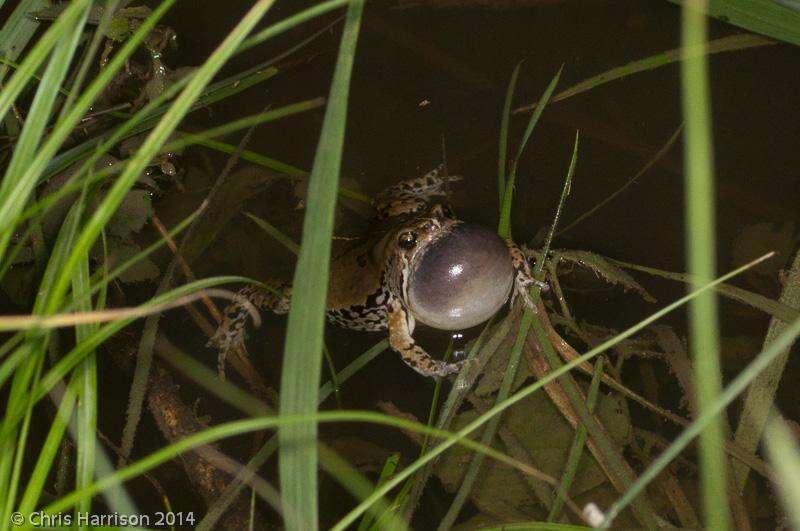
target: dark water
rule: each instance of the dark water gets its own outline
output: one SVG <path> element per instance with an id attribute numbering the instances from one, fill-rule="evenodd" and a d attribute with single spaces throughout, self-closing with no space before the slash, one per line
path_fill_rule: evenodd
<path id="1" fill-rule="evenodd" d="M 500 112 L 509 76 L 518 61 L 525 59 L 514 104 L 534 102 L 563 63 L 560 89 L 630 61 L 676 47 L 679 41 L 679 9 L 669 2 L 622 1 L 564 1 L 534 9 L 511 11 L 392 9 L 390 2 L 372 2 L 366 9 L 352 81 L 343 167 L 346 184 L 369 195 L 398 180 L 424 172 L 441 162 L 444 135 L 450 170 L 466 176 L 450 198 L 459 217 L 495 226 L 497 217 L 496 163 Z M 717 198 L 719 270 L 726 271 L 741 263 L 733 245 L 745 229 L 758 223 L 795 224 L 787 232 L 788 250 L 796 246 L 800 196 L 800 110 L 795 73 L 800 62 L 800 50 L 785 44 L 715 55 L 711 59 Z M 634 175 L 681 123 L 678 67 L 674 65 L 619 80 L 547 108 L 521 163 L 512 227 L 517 242 L 529 242 L 552 218 L 568 163 L 576 128 L 581 132 L 578 168 L 563 219 L 568 222 L 596 204 Z M 610 205 L 557 240 L 554 246 L 594 251 L 618 259 L 673 271 L 684 270 L 682 157 L 680 143 L 649 172 Z M 279 76 L 188 120 L 190 126 L 200 128 L 303 99 L 327 95 L 341 28 L 337 27 L 287 60 Z M 197 276 L 228 273 L 291 278 L 293 257 L 240 215 L 194 266 Z M 342 399 L 347 408 L 374 409 L 378 401 L 388 401 L 425 419 L 434 384 L 406 368 L 395 354 L 386 353 L 345 385 Z M 180 50 L 168 58 L 174 67 L 201 63 L 252 3 L 244 0 L 179 2 L 166 21 L 179 35 Z M 578 318 L 618 328 L 632 324 L 658 308 L 604 285 L 588 274 L 565 279 L 569 301 Z M 309 170 L 324 111 L 319 110 L 257 128 L 247 148 Z M 259 214 L 299 241 L 303 212 L 291 184 L 280 181 L 248 201 L 244 209 Z M 165 219 L 188 197 L 200 199 L 227 159 L 195 149 L 185 153 L 187 197 L 165 197 L 160 205 Z M 284 319 L 269 316 L 256 334 L 250 351 L 266 380 L 277 386 Z M 283 51 L 333 20 L 338 14 L 308 24 L 234 59 L 225 71 L 229 75 Z M 762 339 L 768 320 L 726 301 L 722 306 L 724 335 Z M 329 327 L 326 338 L 339 368 L 380 339 L 380 335 L 350 332 Z M 360 426 L 323 429 L 328 439 L 354 434 L 411 457 L 417 448 L 395 432 Z M 165 319 L 166 333 L 213 364 L 213 353 L 201 349 L 202 339 L 184 315 Z M 779 396 L 779 405 L 790 419 L 800 416 L 794 388 L 800 369 L 797 359 L 790 361 Z M 663 305 L 684 293 L 683 285 L 636 275 Z M 440 517 L 448 499 L 438 490 L 424 498 L 419 525 L 423 529 Z M 328 480 L 323 480 L 323 513 L 332 519 L 350 504 Z M 769 275 L 749 275 L 738 284 L 772 297 L 779 295 L 774 267 Z M 281 19 L 308 3 L 279 1 L 264 24 Z M 434 352 L 442 352 L 447 336 L 421 331 L 421 342 Z M 725 359 L 726 375 L 735 374 L 756 350 Z M 147 425 L 139 438 L 148 447 L 161 445 L 156 429 Z M 353 234 L 356 217 L 349 215 L 337 225 L 337 235 Z M 716 22 L 711 25 L 712 38 L 733 34 L 741 30 Z M 512 150 L 525 124 L 526 115 L 515 117 L 512 126 Z M 684 334 L 684 316 L 677 314 L 665 320 Z M 629 384 L 637 390 L 636 372 Z M 670 378 L 658 367 L 657 376 Z M 206 404 L 213 413 L 226 413 Z"/>
<path id="2" fill-rule="evenodd" d="M 369 195 L 398 180 L 421 173 L 441 162 L 444 135 L 450 169 L 466 177 L 451 197 L 458 216 L 494 226 L 497 218 L 496 161 L 500 111 L 508 79 L 517 62 L 525 59 L 514 104 L 534 102 L 562 63 L 561 89 L 618 65 L 678 46 L 679 10 L 669 2 L 617 2 L 561 2 L 535 9 L 501 12 L 459 10 L 391 9 L 388 3 L 372 3 L 366 10 L 352 81 L 343 167 L 346 184 Z M 786 247 L 796 246 L 800 195 L 800 116 L 795 77 L 800 51 L 784 44 L 712 56 L 711 63 L 717 196 L 719 270 L 725 272 L 761 250 L 734 252 L 734 244 L 746 228 L 759 223 L 792 224 Z M 634 175 L 681 123 L 678 67 L 673 65 L 614 82 L 548 108 L 521 163 L 513 220 L 513 232 L 518 242 L 530 241 L 552 218 L 570 156 L 575 129 L 582 132 L 578 168 L 564 216 L 566 223 L 596 204 Z M 682 154 L 679 142 L 659 163 L 615 201 L 556 241 L 557 247 L 592 250 L 614 258 L 673 271 L 684 270 Z M 339 26 L 295 55 L 279 76 L 192 120 L 199 127 L 256 112 L 271 102 L 276 105 L 327 94 L 339 38 Z M 344 386 L 344 407 L 372 409 L 381 400 L 425 418 L 434 383 L 408 370 L 393 353 L 386 353 Z M 290 277 L 293 257 L 238 216 L 197 265 L 197 274 L 236 273 Z M 168 20 L 180 37 L 181 49 L 175 61 L 186 65 L 201 62 L 251 2 L 197 1 L 177 7 Z M 587 274 L 567 279 L 567 297 L 580 318 L 618 328 L 632 324 L 657 308 L 602 284 Z M 258 128 L 248 146 L 252 150 L 306 169 L 310 167 L 323 114 L 321 110 Z M 245 206 L 299 240 L 302 217 L 291 185 L 283 183 L 252 199 Z M 251 351 L 267 380 L 277 384 L 284 318 L 268 318 Z M 757 347 L 768 319 L 724 301 L 722 326 L 726 337 L 746 337 Z M 226 70 L 232 73 L 286 49 L 333 19 L 327 16 L 236 59 Z M 329 328 L 326 338 L 340 367 L 381 337 Z M 324 428 L 329 440 L 352 433 L 412 457 L 416 447 L 386 429 Z M 798 380 L 798 363 L 791 361 L 779 395 L 779 404 L 790 418 L 800 415 L 791 389 Z M 446 500 L 432 485 L 416 524 L 424 528 L 436 521 Z M 639 280 L 663 303 L 682 295 L 684 286 L 638 275 Z M 775 266 L 768 275 L 744 277 L 738 284 L 774 297 L 779 293 Z M 422 341 L 433 353 L 444 350 L 446 335 L 421 332 Z M 301 8 L 297 2 L 278 2 L 268 18 L 275 21 Z M 757 350 L 725 359 L 726 375 L 734 374 Z M 324 496 L 323 509 L 331 518 L 342 510 L 338 495 Z M 712 38 L 738 33 L 737 28 L 713 22 Z M 512 150 L 524 127 L 525 116 L 516 116 L 512 125 Z M 685 334 L 684 317 L 679 313 L 665 320 Z M 339 235 L 352 234 L 353 224 L 345 220 L 336 227 Z M 669 375 L 659 365 L 655 373 L 669 389 Z M 211 154 L 211 166 L 219 171 L 225 160 Z M 639 389 L 638 373 L 632 370 L 631 386 Z M 322 488 L 337 492 L 330 481 L 324 480 Z"/>

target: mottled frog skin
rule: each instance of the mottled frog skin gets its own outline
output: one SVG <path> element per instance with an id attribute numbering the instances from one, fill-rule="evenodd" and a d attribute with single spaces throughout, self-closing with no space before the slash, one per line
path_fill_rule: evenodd
<path id="1" fill-rule="evenodd" d="M 388 331 L 390 345 L 412 369 L 426 376 L 445 376 L 459 371 L 462 363 L 449 363 L 432 358 L 412 337 L 416 321 L 439 329 L 454 330 L 467 328 L 485 321 L 505 304 L 511 294 L 521 296 L 530 307 L 535 309 L 528 295 L 530 286 L 535 283 L 523 254 L 512 240 L 505 241 L 487 228 L 456 219 L 447 206 L 440 204 L 428 205 L 431 197 L 444 195 L 446 184 L 460 178 L 443 175 L 441 166 L 421 177 L 403 181 L 385 190 L 374 199 L 376 217 L 372 234 L 332 256 L 327 298 L 327 316 L 330 321 L 347 328 L 365 331 Z M 245 345 L 248 302 L 260 309 L 282 314 L 290 311 L 291 287 L 285 283 L 269 282 L 270 290 L 252 284 L 239 291 L 224 313 L 224 319 L 209 344 L 219 349 L 221 357 L 231 348 Z"/>

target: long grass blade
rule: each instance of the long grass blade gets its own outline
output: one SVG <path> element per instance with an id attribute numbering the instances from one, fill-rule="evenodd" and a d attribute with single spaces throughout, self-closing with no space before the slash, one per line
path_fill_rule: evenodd
<path id="1" fill-rule="evenodd" d="M 511 107 L 519 73 L 522 65 L 522 60 L 516 66 L 512 74 L 507 90 L 502 113 L 499 142 L 498 157 L 498 183 L 499 205 L 502 206 L 504 193 L 506 188 L 506 181 L 508 141 L 508 133 L 510 121 Z"/>
<path id="2" fill-rule="evenodd" d="M 504 238 L 511 238 L 510 221 L 511 209 L 517 172 L 519 163 L 525 148 L 536 125 L 559 80 L 563 67 L 562 66 L 550 82 L 548 86 L 540 98 L 538 106 L 534 111 L 529 120 L 522 138 L 518 147 L 506 180 L 500 212 L 500 217 L 498 225 L 498 234 Z"/>
<path id="3" fill-rule="evenodd" d="M 294 288 L 288 322 L 280 391 L 280 415 L 308 414 L 317 410 L 325 309 L 333 222 L 344 138 L 350 80 L 363 7 L 363 0 L 353 0 L 349 5 L 322 130 L 309 183 L 307 206 L 300 249 L 293 283 Z M 279 468 L 282 499 L 288 513 L 301 515 L 302 521 L 284 522 L 289 529 L 315 530 L 318 526 L 318 505 L 316 424 L 306 423 L 279 430 L 280 447 Z"/>
<path id="4" fill-rule="evenodd" d="M 696 276 L 704 284 L 714 277 L 716 268 L 715 215 L 709 79 L 706 55 L 685 58 L 681 65 L 681 77 L 683 113 L 686 126 L 686 143 L 684 155 L 685 173 L 685 218 L 686 226 L 685 241 L 689 274 Z M 698 409 L 701 413 L 714 402 L 721 389 L 720 349 L 717 298 L 715 292 L 706 292 L 689 303 L 689 327 L 690 349 L 693 353 Z M 730 528 L 730 517 L 727 499 L 726 463 L 723 440 L 723 420 L 719 418 L 710 423 L 700 438 L 700 462 L 702 495 L 706 527 L 723 530 Z M 707 39 L 706 18 L 697 8 L 706 2 L 696 2 L 691 6 L 685 3 L 682 16 L 682 43 L 685 48 L 702 47 Z"/>
<path id="5" fill-rule="evenodd" d="M 559 518 L 566 497 L 569 493 L 579 465 L 588 436 L 588 431 L 585 425 L 581 423 L 578 426 L 571 446 L 557 491 L 557 495 L 549 511 L 547 520 L 551 522 Z M 593 375 L 587 395 L 586 406 L 589 413 L 593 415 L 603 369 L 602 357 L 595 365 Z"/>
<path id="6" fill-rule="evenodd" d="M 742 50 L 750 48 L 776 44 L 776 42 L 761 36 L 749 34 L 744 34 L 725 37 L 708 42 L 705 47 L 698 47 L 690 49 L 680 48 L 671 49 L 609 70 L 578 83 L 560 92 L 553 97 L 553 102 L 557 102 L 591 90 L 599 86 L 612 81 L 625 78 L 630 75 L 656 69 L 682 60 L 686 57 L 695 57 L 702 54 L 713 54 L 725 52 Z M 532 103 L 514 109 L 513 114 L 533 111 L 539 103 Z"/>

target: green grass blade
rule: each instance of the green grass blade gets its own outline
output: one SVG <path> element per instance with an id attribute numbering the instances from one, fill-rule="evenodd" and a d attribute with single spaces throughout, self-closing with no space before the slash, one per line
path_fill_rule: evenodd
<path id="1" fill-rule="evenodd" d="M 363 7 L 363 0 L 354 0 L 349 5 L 327 107 L 309 184 L 306 212 L 300 249 L 294 278 L 291 310 L 289 314 L 280 389 L 280 413 L 284 415 L 311 413 L 317 409 L 327 287 L 333 222 L 345 129 L 350 80 Z M 288 512 L 301 515 L 302 521 L 285 523 L 289 529 L 318 529 L 318 505 L 316 424 L 310 423 L 279 430 L 280 448 L 279 469 L 282 500 Z"/>
<path id="2" fill-rule="evenodd" d="M 131 323 L 135 319 L 126 318 L 110 322 L 101 326 L 59 359 L 41 378 L 31 392 L 36 401 L 40 400 L 54 387 L 60 382 L 89 354 L 106 340 Z M 236 276 L 214 277 L 199 280 L 179 287 L 153 298 L 139 308 L 145 308 L 159 305 L 198 291 L 204 289 L 227 283 L 252 283 L 252 279 Z M 17 410 L 7 413 L 0 427 L 0 443 L 4 442 L 22 417 Z M 37 355 L 35 350 L 28 358 Z"/>
<path id="3" fill-rule="evenodd" d="M 629 187 L 635 183 L 655 165 L 673 146 L 680 136 L 683 129 L 683 124 L 681 124 L 664 144 L 645 164 L 637 173 L 620 187 L 604 199 L 582 214 L 577 217 L 571 222 L 556 232 L 556 236 L 560 236 L 593 215 L 625 191 Z"/>
<path id="4" fill-rule="evenodd" d="M 272 224 L 261 218 L 252 214 L 245 212 L 244 214 L 269 235 L 281 244 L 291 252 L 296 255 L 298 255 L 301 247 L 289 237 Z"/>
<path id="5" fill-rule="evenodd" d="M 287 175 L 293 177 L 303 178 L 309 176 L 308 172 L 304 170 L 265 156 L 250 150 L 244 150 L 238 151 L 236 146 L 214 140 L 207 140 L 198 142 L 198 144 L 223 153 L 230 154 L 239 152 L 241 159 Z M 360 201 L 367 204 L 371 204 L 371 198 L 363 194 L 345 187 L 339 185 L 337 193 L 343 197 Z"/>
<path id="6" fill-rule="evenodd" d="M 585 424 L 581 423 L 578 426 L 570 448 L 562 476 L 558 486 L 555 499 L 549 511 L 547 520 L 551 522 L 558 519 L 567 496 L 573 483 L 588 436 L 588 431 Z M 589 413 L 593 414 L 598 394 L 601 377 L 603 373 L 602 357 L 595 365 L 586 401 L 586 406 Z"/>
<path id="7" fill-rule="evenodd" d="M 399 463 L 400 457 L 400 453 L 393 453 L 387 457 L 378 479 L 377 485 L 384 484 L 386 480 L 394 474 Z M 362 519 L 356 531 L 367 531 L 370 529 L 381 529 L 381 527 L 377 527 L 372 523 L 381 521 L 383 515 L 377 515 L 377 517 L 370 513 L 366 513 Z M 388 507 L 386 511 L 394 512 L 391 507 Z M 428 425 L 430 426 L 431 422 L 429 421 Z"/>
<path id="8" fill-rule="evenodd" d="M 519 162 L 532 133 L 547 103 L 551 97 L 560 77 L 563 67 L 562 66 L 551 81 L 539 100 L 539 103 L 529 120 L 521 141 L 518 147 L 506 180 L 500 212 L 500 217 L 498 225 L 498 234 L 504 238 L 511 238 L 511 233 L 510 224 L 511 210 L 515 184 Z"/>
<path id="9" fill-rule="evenodd" d="M 797 438 L 783 420 L 776 416 L 767 424 L 765 443 L 766 451 L 773 466 L 775 477 L 775 484 L 782 500 L 784 509 L 791 527 L 795 529 L 800 529 L 800 448 L 797 443 Z"/>
<path id="10" fill-rule="evenodd" d="M 535 264 L 532 273 L 537 279 L 542 280 L 545 265 L 561 216 L 567 198 L 570 193 L 574 176 L 576 169 L 580 139 L 580 132 L 576 131 L 573 149 L 565 180 L 553 220 L 547 233 L 542 251 L 542 259 Z"/>
<path id="11" fill-rule="evenodd" d="M 775 44 L 775 41 L 756 35 L 744 34 L 725 37 L 708 42 L 705 47 L 686 50 L 682 48 L 671 49 L 609 70 L 578 83 L 560 92 L 553 97 L 553 102 L 557 102 L 591 90 L 599 86 L 612 81 L 625 78 L 630 75 L 656 69 L 684 59 L 686 57 L 694 57 L 701 54 L 713 54 L 739 50 Z M 533 103 L 514 109 L 513 114 L 534 111 L 538 104 Z"/>
<path id="12" fill-rule="evenodd" d="M 689 274 L 696 276 L 702 284 L 714 278 L 716 268 L 715 213 L 710 102 L 710 91 L 706 56 L 687 57 L 681 64 L 681 77 L 683 113 L 686 126 L 686 142 L 684 154 L 685 176 L 685 240 Z M 688 304 L 690 349 L 693 353 L 695 386 L 697 393 L 698 409 L 701 413 L 712 405 L 721 391 L 721 377 L 718 311 L 716 294 L 708 291 Z M 700 459 L 702 498 L 705 515 L 705 524 L 708 528 L 722 530 L 730 528 L 730 517 L 727 499 L 726 461 L 724 453 L 723 419 L 717 417 L 700 436 Z M 707 39 L 706 19 L 703 13 L 684 5 L 682 19 L 682 45 L 687 48 L 703 46 Z"/>
<path id="13" fill-rule="evenodd" d="M 795 308 L 751 291 L 727 284 L 717 286 L 716 291 L 728 298 L 753 307 L 769 315 L 788 323 L 800 317 L 800 312 Z M 683 273 L 672 272 L 625 262 L 613 259 L 608 259 L 614 264 L 624 268 L 647 273 L 656 276 L 695 285 L 698 284 L 697 279 Z"/>
<path id="14" fill-rule="evenodd" d="M 800 334 L 800 318 L 791 324 L 769 347 L 763 351 L 743 370 L 738 374 L 708 408 L 702 411 L 698 416 L 650 465 L 636 480 L 626 493 L 610 507 L 606 514 L 605 526 L 611 525 L 615 517 L 641 492 L 650 484 L 667 465 L 673 460 L 713 421 L 750 385 L 752 381 L 774 361 L 785 349 L 790 348 Z"/>
<path id="15" fill-rule="evenodd" d="M 348 462 L 325 445 L 319 444 L 320 466 L 357 499 L 362 499 L 370 494 L 375 488 L 373 484 Z M 385 500 L 381 499 L 365 517 L 373 519 L 380 514 L 388 514 L 390 519 L 382 529 L 386 531 L 395 530 L 404 530 L 409 529 L 398 515 L 391 511 L 391 505 Z"/>
<path id="16" fill-rule="evenodd" d="M 499 142 L 498 157 L 498 183 L 499 205 L 501 208 L 506 187 L 507 155 L 508 145 L 507 147 L 511 107 L 519 73 L 523 62 L 521 60 L 516 66 L 512 74 L 507 90 L 502 113 Z"/>
<path id="17" fill-rule="evenodd" d="M 199 133 L 182 133 L 180 139 L 169 143 L 162 147 L 161 152 L 177 151 L 189 146 L 194 145 L 211 138 L 222 136 L 244 129 L 297 114 L 320 107 L 324 104 L 324 98 L 314 98 L 264 112 L 231 121 L 220 126 L 214 127 Z"/>
<path id="18" fill-rule="evenodd" d="M 74 375 L 80 395 L 77 411 L 77 420 L 75 428 L 77 432 L 76 441 L 77 454 L 76 463 L 76 488 L 80 489 L 92 483 L 94 475 L 97 429 L 97 365 L 94 351 L 90 351 L 81 364 L 76 369 Z M 72 282 L 72 295 L 79 300 L 76 310 L 81 311 L 91 311 L 89 259 L 88 253 L 80 263 Z M 96 322 L 77 326 L 75 332 L 76 342 L 80 343 L 100 327 Z M 80 500 L 76 507 L 76 513 L 89 513 L 91 509 L 91 495 Z M 105 298 L 103 293 L 98 299 L 98 309 L 102 308 Z"/>
<path id="19" fill-rule="evenodd" d="M 351 0 L 330 0 L 311 7 L 284 20 L 280 21 L 261 31 L 256 33 L 243 42 L 238 51 L 243 51 L 257 45 L 282 33 L 298 25 L 338 8 L 348 5 Z"/>
<path id="20" fill-rule="evenodd" d="M 24 514 L 29 514 L 37 507 L 40 497 L 49 477 L 53 462 L 61 444 L 63 437 L 72 415 L 77 398 L 78 379 L 74 378 L 65 386 L 55 415 L 46 438 L 40 451 L 36 464 L 27 479 L 27 485 L 16 510 Z"/>

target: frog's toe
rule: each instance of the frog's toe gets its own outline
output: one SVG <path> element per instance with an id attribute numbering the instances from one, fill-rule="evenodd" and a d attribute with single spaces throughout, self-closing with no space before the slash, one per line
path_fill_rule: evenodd
<path id="1" fill-rule="evenodd" d="M 434 362 L 426 375 L 430 376 L 445 377 L 450 375 L 459 373 L 466 364 L 466 360 L 450 363 L 437 360 L 430 360 Z"/>

